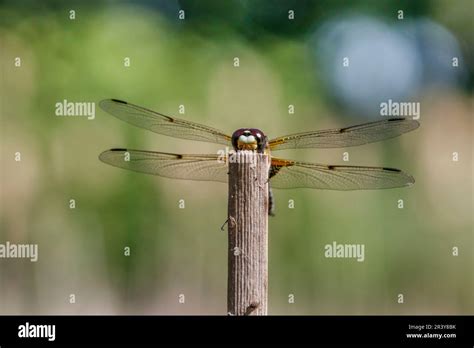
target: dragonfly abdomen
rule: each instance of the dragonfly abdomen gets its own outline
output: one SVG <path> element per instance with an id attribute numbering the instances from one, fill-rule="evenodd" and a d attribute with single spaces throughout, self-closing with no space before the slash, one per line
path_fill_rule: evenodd
<path id="1" fill-rule="evenodd" d="M 272 216 L 276 215 L 274 213 L 275 209 L 273 193 L 269 183 L 268 190 L 268 215 Z"/>

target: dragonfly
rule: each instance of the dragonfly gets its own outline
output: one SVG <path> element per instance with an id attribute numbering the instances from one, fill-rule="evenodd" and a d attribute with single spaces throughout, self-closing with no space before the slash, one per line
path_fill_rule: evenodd
<path id="1" fill-rule="evenodd" d="M 400 117 L 381 120 L 343 128 L 302 132 L 279 137 L 269 140 L 261 130 L 254 128 L 242 128 L 229 135 L 217 129 L 193 122 L 169 116 L 118 99 L 106 99 L 98 103 L 103 110 L 121 120 L 138 127 L 160 134 L 183 139 L 215 143 L 232 147 L 235 151 L 248 150 L 269 154 L 271 159 L 269 174 L 269 215 L 274 215 L 274 202 L 271 188 L 285 189 L 304 188 L 336 190 L 361 190 L 399 188 L 413 185 L 415 181 L 412 176 L 396 168 L 346 165 L 331 165 L 303 162 L 271 156 L 271 152 L 280 150 L 308 148 L 335 148 L 356 146 L 386 140 L 414 130 L 419 127 L 419 123 L 414 119 Z M 228 163 L 222 160 L 222 154 L 181 154 L 120 148 L 114 148 L 103 152 L 98 156 L 101 161 L 113 166 L 137 172 L 178 179 L 204 181 L 228 182 Z"/>

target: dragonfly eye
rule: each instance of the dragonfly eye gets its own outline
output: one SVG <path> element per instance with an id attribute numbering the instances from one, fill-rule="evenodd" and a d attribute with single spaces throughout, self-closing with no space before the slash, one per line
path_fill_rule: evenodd
<path id="1" fill-rule="evenodd" d="M 264 152 L 265 142 L 263 133 L 259 130 L 251 128 L 247 129 L 238 129 L 240 130 L 235 131 L 232 137 L 232 143 L 235 150 L 253 150 L 259 152 Z"/>
<path id="2" fill-rule="evenodd" d="M 252 135 L 241 135 L 239 138 L 239 142 L 245 143 L 252 144 L 257 142 L 254 136 Z"/>

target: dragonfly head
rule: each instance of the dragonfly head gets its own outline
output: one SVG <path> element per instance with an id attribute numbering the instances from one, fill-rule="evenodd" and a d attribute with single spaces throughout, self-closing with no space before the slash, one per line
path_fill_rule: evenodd
<path id="1" fill-rule="evenodd" d="M 232 136 L 232 144 L 235 151 L 244 150 L 253 150 L 262 153 L 264 152 L 267 144 L 267 138 L 261 130 L 253 128 L 242 128 L 235 131 Z"/>

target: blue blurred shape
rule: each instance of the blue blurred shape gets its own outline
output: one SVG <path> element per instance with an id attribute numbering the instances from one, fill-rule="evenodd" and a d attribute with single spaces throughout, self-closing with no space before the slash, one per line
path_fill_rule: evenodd
<path id="1" fill-rule="evenodd" d="M 364 118 L 379 117 L 380 103 L 389 100 L 408 100 L 417 92 L 420 86 L 422 73 L 422 58 L 414 41 L 387 25 L 378 20 L 364 16 L 352 16 L 334 19 L 327 22 L 320 27 L 311 38 L 310 42 L 315 52 L 318 65 L 329 92 L 342 107 L 346 109 L 352 114 L 357 114 Z M 348 66 L 344 65 L 344 58 L 348 58 Z"/>
<path id="2" fill-rule="evenodd" d="M 458 87 L 460 83 L 465 82 L 465 63 L 457 40 L 446 28 L 435 22 L 428 19 L 422 18 L 398 26 L 398 29 L 414 41 L 421 56 L 423 63 L 422 72 L 423 86 L 432 88 L 435 87 Z M 457 63 L 459 66 L 452 66 Z"/>
<path id="3" fill-rule="evenodd" d="M 340 106 L 347 110 L 347 114 L 358 115 L 364 118 L 379 118 L 380 103 L 388 101 L 416 101 L 424 90 L 435 88 L 457 88 L 463 81 L 465 69 L 461 50 L 455 37 L 445 28 L 436 22 L 423 18 L 412 20 L 404 20 L 391 26 L 371 17 L 353 15 L 348 17 L 340 17 L 327 21 L 312 35 L 309 42 L 316 57 L 318 69 L 327 87 L 328 92 Z"/>

